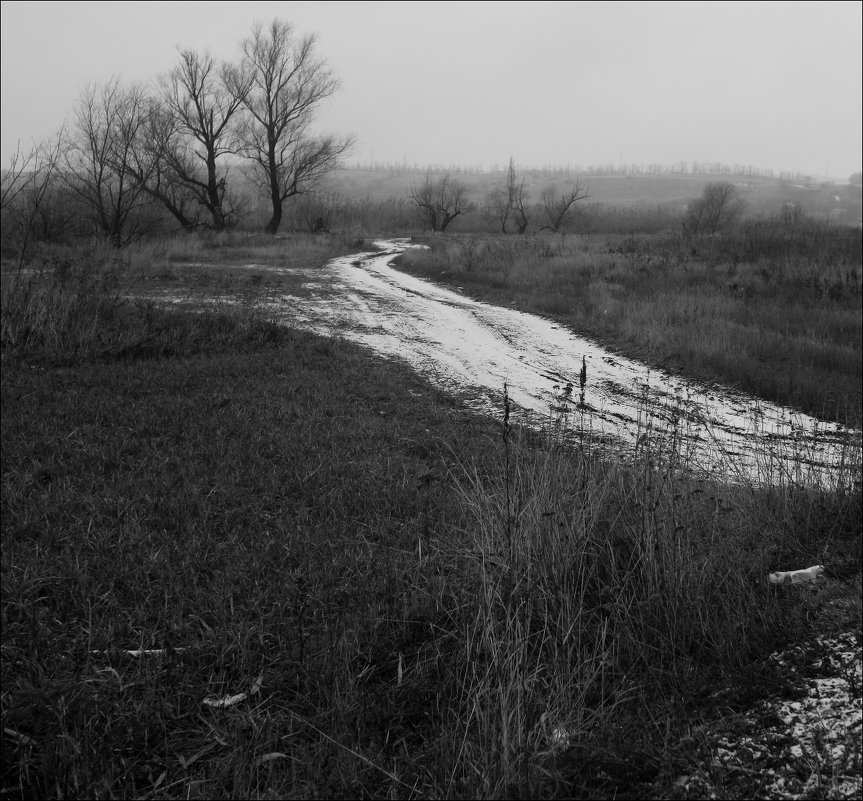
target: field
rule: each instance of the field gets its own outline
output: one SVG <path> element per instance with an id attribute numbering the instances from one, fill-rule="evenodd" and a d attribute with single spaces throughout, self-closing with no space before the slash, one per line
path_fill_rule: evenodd
<path id="1" fill-rule="evenodd" d="M 845 492 L 732 485 L 689 478 L 684 465 L 646 452 L 631 465 L 607 459 L 585 442 L 574 450 L 560 431 L 529 432 L 511 425 L 506 401 L 495 418 L 476 416 L 402 366 L 350 344 L 275 325 L 262 304 L 302 288 L 310 271 L 330 257 L 369 248 L 372 230 L 289 236 L 275 240 L 235 233 L 149 239 L 118 252 L 101 244 L 39 246 L 26 267 L 4 260 L 2 279 L 2 792 L 8 798 L 555 797 L 764 797 L 764 770 L 781 773 L 788 792 L 835 798 L 861 770 L 859 737 L 838 754 L 826 741 L 797 757 L 761 701 L 806 694 L 810 663 L 828 655 L 820 636 L 861 635 L 861 491 L 859 458 L 849 463 Z M 778 238 L 768 229 L 744 228 L 684 245 L 678 232 L 501 236 L 486 232 L 430 237 L 431 250 L 402 261 L 401 269 L 461 286 L 472 294 L 561 319 L 625 352 L 860 427 L 860 231 L 814 224 Z M 742 739 L 748 727 L 777 732 L 770 762 L 742 770 L 714 761 L 718 736 Z M 823 564 L 828 578 L 811 586 L 772 586 L 769 572 Z M 832 667 L 859 706 L 859 667 L 851 661 Z M 779 666 L 768 654 L 797 646 L 795 663 Z M 701 785 L 690 792 L 679 779 L 699 773 Z M 188 299 L 185 305 L 155 303 L 164 295 Z"/>

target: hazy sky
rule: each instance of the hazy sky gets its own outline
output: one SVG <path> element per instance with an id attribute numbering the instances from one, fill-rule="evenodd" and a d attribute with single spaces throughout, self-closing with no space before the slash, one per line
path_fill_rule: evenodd
<path id="1" fill-rule="evenodd" d="M 218 58 L 233 59 L 254 21 L 268 22 L 277 16 L 294 24 L 298 34 L 317 33 L 319 52 L 339 76 L 343 86 L 318 113 L 319 131 L 355 134 L 358 143 L 349 161 L 488 166 L 505 163 L 511 155 L 524 166 L 714 161 L 845 178 L 862 167 L 861 111 L 863 50 L 861 2 L 708 3 L 404 2 L 2 2 L 2 94 L 2 160 L 7 163 L 19 139 L 24 147 L 51 134 L 69 116 L 84 85 L 118 74 L 127 81 L 150 81 L 176 64 L 178 46 L 211 50 Z"/>

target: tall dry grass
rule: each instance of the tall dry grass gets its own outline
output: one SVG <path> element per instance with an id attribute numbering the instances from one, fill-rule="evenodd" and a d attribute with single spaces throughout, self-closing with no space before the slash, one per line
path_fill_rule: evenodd
<path id="1" fill-rule="evenodd" d="M 469 518 L 464 555 L 473 586 L 462 628 L 453 728 L 458 749 L 451 757 L 462 782 L 472 775 L 483 778 L 477 791 L 492 798 L 573 792 L 589 795 L 653 780 L 664 762 L 660 732 L 705 682 L 741 669 L 791 627 L 800 609 L 772 589 L 765 577 L 778 566 L 814 556 L 813 547 L 839 571 L 854 571 L 861 555 L 854 544 L 860 523 L 860 459 L 848 467 L 850 495 L 838 496 L 801 493 L 799 488 L 736 488 L 692 478 L 683 455 L 651 453 L 649 444 L 632 465 L 591 455 L 589 441 L 572 451 L 573 436 L 560 429 L 544 442 L 506 427 L 498 474 L 481 474 L 467 464 L 456 479 L 460 501 Z M 824 503 L 831 509 L 832 537 L 791 534 Z"/>

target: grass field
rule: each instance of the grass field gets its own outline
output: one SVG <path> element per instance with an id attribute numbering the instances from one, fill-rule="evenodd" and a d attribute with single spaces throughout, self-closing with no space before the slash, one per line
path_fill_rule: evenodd
<path id="1" fill-rule="evenodd" d="M 793 487 L 762 489 L 697 482 L 667 462 L 657 471 L 648 451 L 635 466 L 605 461 L 585 446 L 574 452 L 552 431 L 537 435 L 510 427 L 505 405 L 497 419 L 478 418 L 401 366 L 347 344 L 274 326 L 256 304 L 297 285 L 296 277 L 264 269 L 269 262 L 306 269 L 359 243 L 334 237 L 261 242 L 218 237 L 139 246 L 117 256 L 103 250 L 47 252 L 44 273 L 2 274 L 2 792 L 7 798 L 556 797 L 670 797 L 697 744 L 691 735 L 703 721 L 749 707 L 788 683 L 788 676 L 754 667 L 770 650 L 823 632 L 860 630 L 861 486 L 837 496 Z M 620 242 L 621 251 L 587 250 L 588 288 L 610 274 L 634 296 L 648 253 Z M 778 590 L 765 581 L 769 571 L 819 563 L 826 565 L 831 583 L 811 593 Z M 123 296 L 165 290 L 193 298 L 238 296 L 244 301 L 171 310 Z M 466 271 L 456 243 L 432 251 L 422 270 L 484 276 L 481 261 Z M 575 242 L 534 261 L 574 276 Z M 728 270 L 689 263 L 710 287 L 724 287 Z M 505 286 L 506 302 L 529 303 L 525 287 Z M 727 687 L 720 713 L 713 693 Z"/>

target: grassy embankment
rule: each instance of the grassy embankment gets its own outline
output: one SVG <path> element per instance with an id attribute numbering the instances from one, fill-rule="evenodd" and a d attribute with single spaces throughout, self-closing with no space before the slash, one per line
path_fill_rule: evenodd
<path id="1" fill-rule="evenodd" d="M 861 426 L 861 383 L 863 379 L 863 316 L 861 312 L 861 238 L 858 231 L 813 225 L 788 229 L 767 223 L 753 223 L 740 232 L 688 241 L 677 235 L 493 237 L 430 238 L 431 251 L 411 250 L 399 259 L 401 269 L 463 288 L 469 295 L 557 319 L 577 331 L 642 360 L 701 380 L 733 385 L 756 396 L 855 427 Z"/>
<path id="2" fill-rule="evenodd" d="M 291 275 L 238 266 L 272 261 L 307 266 L 329 249 L 279 245 L 203 248 L 188 241 L 127 252 L 122 266 L 103 255 L 55 254 L 49 270 L 26 287 L 3 274 L 2 431 L 2 656 L 3 794 L 13 797 L 572 796 L 667 795 L 699 744 L 698 723 L 717 714 L 711 693 L 728 683 L 722 714 L 745 707 L 789 678 L 752 670 L 753 660 L 779 645 L 821 630 L 859 626 L 860 484 L 832 496 L 798 489 L 734 488 L 689 480 L 670 465 L 624 467 L 494 421 L 475 418 L 410 372 L 354 347 L 276 327 L 255 309 L 257 301 L 291 288 Z M 245 303 L 214 305 L 201 314 L 123 301 L 123 292 L 143 286 L 196 296 L 238 294 Z M 816 594 L 772 591 L 767 572 L 817 562 L 827 565 L 832 581 Z M 203 700 L 246 692 L 248 696 L 226 708 L 211 707 Z M 127 649 L 165 650 L 164 654 L 129 656 Z M 332 242 L 329 252 L 355 249 L 353 243 Z"/>

